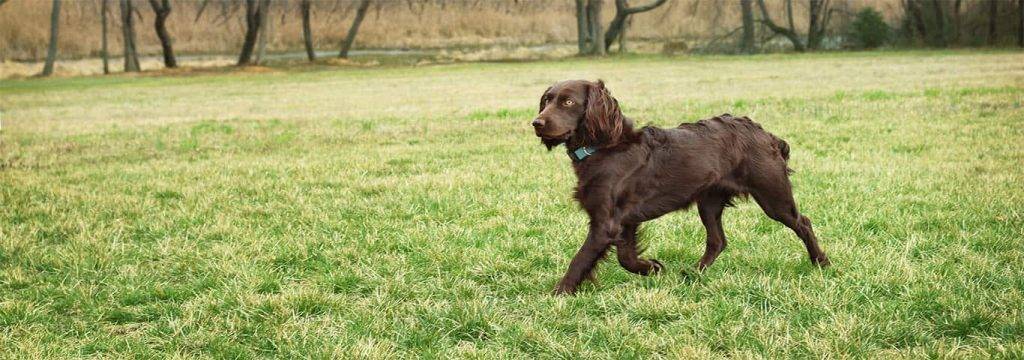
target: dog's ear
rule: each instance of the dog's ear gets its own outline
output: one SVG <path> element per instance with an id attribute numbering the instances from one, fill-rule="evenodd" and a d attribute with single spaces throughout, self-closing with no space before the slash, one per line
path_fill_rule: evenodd
<path id="1" fill-rule="evenodd" d="M 548 87 L 542 94 L 540 98 L 538 114 L 544 110 L 545 104 L 545 98 L 548 92 L 549 91 L 550 91 L 552 87 Z"/>
<path id="2" fill-rule="evenodd" d="M 617 104 L 617 100 L 613 98 L 605 87 L 602 79 L 588 85 L 587 104 L 584 116 L 584 124 L 586 136 L 585 143 L 590 146 L 612 147 L 618 144 L 623 134 L 625 121 Z"/>

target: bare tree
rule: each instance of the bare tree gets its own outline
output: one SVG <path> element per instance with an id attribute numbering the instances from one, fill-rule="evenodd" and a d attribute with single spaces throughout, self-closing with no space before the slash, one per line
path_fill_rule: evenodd
<path id="1" fill-rule="evenodd" d="M 347 58 L 352 45 L 353 44 L 360 25 L 364 18 L 370 4 L 370 0 L 362 0 L 356 12 L 355 17 L 341 46 L 338 58 Z"/>
<path id="2" fill-rule="evenodd" d="M 50 34 L 49 45 L 43 71 L 40 75 L 43 76 L 48 76 L 52 74 L 54 69 L 55 57 L 56 59 L 59 25 L 59 18 L 61 2 L 60 0 L 53 0 L 52 5 L 50 27 Z"/>
<path id="3" fill-rule="evenodd" d="M 945 33 L 945 16 L 943 12 L 942 5 L 939 0 L 931 0 L 931 6 L 933 13 L 935 28 L 932 33 L 933 37 L 931 41 L 934 46 L 940 47 L 944 47 L 947 45 Z"/>
<path id="4" fill-rule="evenodd" d="M 904 8 L 904 13 L 908 15 L 910 24 L 917 32 L 922 39 L 928 38 L 928 33 L 921 9 L 916 0 L 904 0 L 900 3 Z"/>
<path id="5" fill-rule="evenodd" d="M 578 36 L 578 54 L 586 54 L 588 51 L 588 45 L 590 41 L 590 32 L 587 14 L 587 0 L 576 0 L 576 13 Z"/>
<path id="6" fill-rule="evenodd" d="M 625 27 L 626 21 L 631 15 L 652 10 L 664 4 L 668 0 L 655 0 L 651 3 L 647 5 L 634 7 L 629 7 L 626 0 L 615 0 L 616 9 L 616 13 L 604 37 L 606 51 L 619 36 Z"/>
<path id="7" fill-rule="evenodd" d="M 120 0 L 120 4 L 122 25 L 122 30 L 124 57 L 124 72 L 135 72 L 140 71 L 139 63 L 136 46 L 134 26 L 133 25 L 133 7 L 132 0 Z"/>
<path id="8" fill-rule="evenodd" d="M 987 41 L 990 46 L 996 44 L 997 30 L 997 25 L 996 25 L 998 14 L 998 1 L 994 0 L 990 0 L 989 3 L 988 34 Z"/>
<path id="9" fill-rule="evenodd" d="M 829 0 L 809 0 L 809 18 L 807 41 L 807 48 L 813 50 L 819 49 L 822 41 L 824 37 L 831 14 Z"/>
<path id="10" fill-rule="evenodd" d="M 271 34 L 272 28 L 271 30 L 272 23 L 269 21 L 272 2 L 268 0 L 266 3 L 267 6 L 263 8 L 263 14 L 260 19 L 259 31 L 255 55 L 255 64 L 261 64 L 265 58 L 266 46 L 268 38 Z"/>
<path id="11" fill-rule="evenodd" d="M 242 66 L 253 65 L 252 57 L 260 30 L 260 25 L 263 21 L 262 18 L 267 15 L 266 10 L 269 5 L 269 0 L 245 0 L 244 6 L 245 8 L 245 19 L 246 29 L 242 48 L 237 65 Z"/>
<path id="12" fill-rule="evenodd" d="M 310 0 L 302 0 L 300 3 L 300 9 L 302 20 L 303 37 L 306 53 L 309 61 L 314 61 L 316 57 L 313 45 L 311 25 L 311 5 Z"/>
<path id="13" fill-rule="evenodd" d="M 101 0 L 101 55 L 103 63 L 103 74 L 110 74 L 109 65 L 108 35 L 108 16 L 109 0 Z"/>
<path id="14" fill-rule="evenodd" d="M 794 23 L 793 8 L 793 0 L 785 0 L 786 9 L 787 15 L 788 27 L 791 32 L 796 33 L 796 28 Z"/>
<path id="15" fill-rule="evenodd" d="M 605 55 L 606 51 L 605 40 L 600 21 L 601 15 L 601 9 L 603 5 L 603 0 L 588 0 L 587 9 L 588 27 L 590 31 L 591 47 L 589 51 L 590 54 Z"/>
<path id="16" fill-rule="evenodd" d="M 166 19 L 170 14 L 172 9 L 169 0 L 148 0 L 155 14 L 154 27 L 161 44 L 165 67 L 174 69 L 177 65 L 172 46 L 172 40 L 166 28 Z"/>
<path id="17" fill-rule="evenodd" d="M 627 31 L 632 25 L 633 21 L 633 17 L 627 17 L 624 23 L 617 39 L 619 45 L 618 50 L 619 53 L 627 53 L 627 43 L 626 39 Z"/>
<path id="18" fill-rule="evenodd" d="M 805 47 L 799 36 L 793 27 L 793 20 L 791 10 L 791 0 L 787 0 L 787 14 L 790 27 L 786 28 L 780 26 L 774 23 L 768 11 L 764 0 L 758 0 L 758 6 L 762 15 L 760 22 L 766 26 L 773 32 L 785 36 L 792 44 L 795 51 L 800 52 L 805 51 Z"/>
<path id="19" fill-rule="evenodd" d="M 961 35 L 962 31 L 962 16 L 961 12 L 963 0 L 955 0 L 953 8 L 954 35 L 953 42 L 955 44 L 960 44 Z"/>
<path id="20" fill-rule="evenodd" d="M 751 0 L 740 0 L 742 14 L 743 32 L 739 47 L 741 52 L 748 53 L 754 53 L 754 23 Z"/>

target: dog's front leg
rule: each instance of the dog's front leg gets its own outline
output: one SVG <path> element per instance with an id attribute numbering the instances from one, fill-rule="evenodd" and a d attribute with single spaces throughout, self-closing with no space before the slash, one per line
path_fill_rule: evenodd
<path id="1" fill-rule="evenodd" d="M 575 293 L 581 282 L 590 275 L 597 263 L 607 251 L 613 240 L 621 231 L 621 225 L 614 222 L 610 216 L 603 214 L 600 218 L 592 216 L 588 235 L 586 240 L 570 263 L 567 273 L 556 286 L 554 293 L 558 295 Z"/>

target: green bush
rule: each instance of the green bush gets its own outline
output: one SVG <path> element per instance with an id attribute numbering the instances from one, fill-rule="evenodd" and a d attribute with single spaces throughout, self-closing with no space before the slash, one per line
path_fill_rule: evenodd
<path id="1" fill-rule="evenodd" d="M 866 7 L 858 12 L 851 26 L 851 39 L 855 47 L 867 49 L 876 48 L 884 44 L 889 41 L 891 32 L 889 25 L 884 20 L 880 12 L 870 7 Z"/>

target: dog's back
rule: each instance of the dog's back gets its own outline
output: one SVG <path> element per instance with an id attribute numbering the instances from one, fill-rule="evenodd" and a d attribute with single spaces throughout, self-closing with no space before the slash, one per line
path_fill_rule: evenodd
<path id="1" fill-rule="evenodd" d="M 707 119 L 700 120 L 694 123 L 683 123 L 676 127 L 716 141 L 727 151 L 740 151 L 749 155 L 758 155 L 763 152 L 757 150 L 767 150 L 767 155 L 772 156 L 776 154 L 782 158 L 783 162 L 788 162 L 790 149 L 788 143 L 762 128 L 760 124 L 756 123 L 746 116 L 735 117 L 727 113 Z"/>

